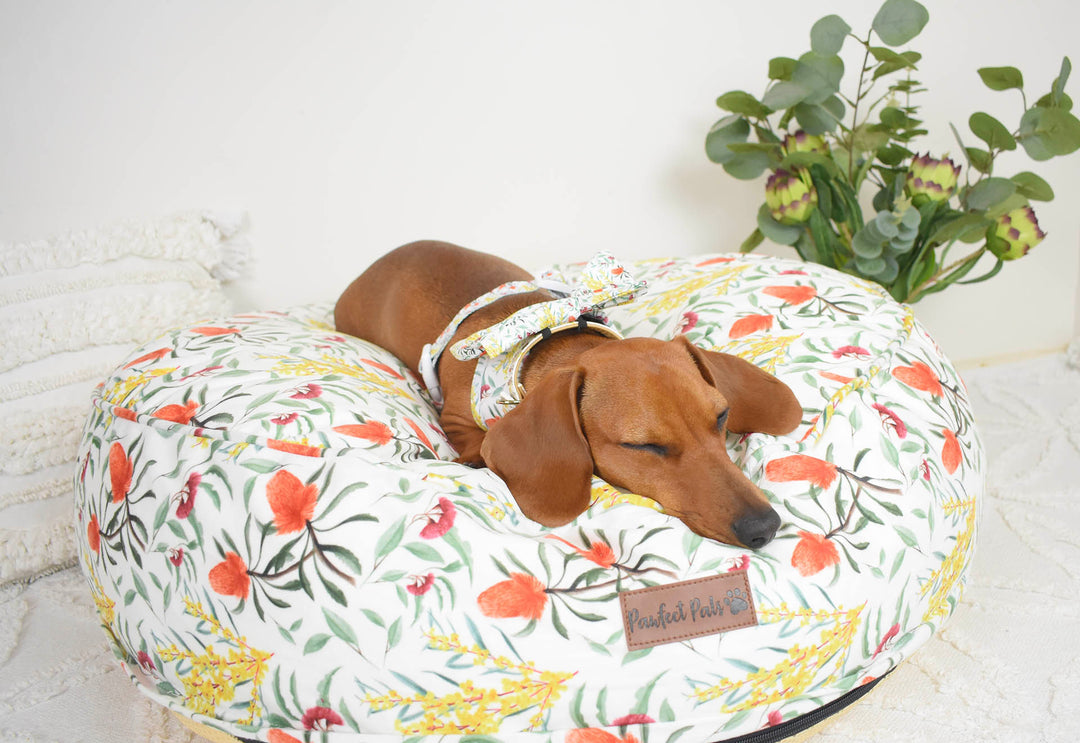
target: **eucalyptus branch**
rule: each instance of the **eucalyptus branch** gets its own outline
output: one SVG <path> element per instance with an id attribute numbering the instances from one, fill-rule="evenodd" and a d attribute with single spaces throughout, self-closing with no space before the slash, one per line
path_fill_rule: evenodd
<path id="1" fill-rule="evenodd" d="M 884 0 L 864 38 L 852 33 L 850 25 L 834 13 L 821 19 L 810 29 L 811 52 L 798 58 L 777 57 L 769 62 L 769 83 L 761 101 L 742 91 L 730 91 L 716 101 L 727 113 L 706 136 L 706 155 L 736 178 L 752 181 L 771 169 L 755 231 L 742 248 L 747 253 L 766 239 L 795 248 L 802 257 L 878 282 L 897 300 L 910 302 L 955 283 L 969 283 L 993 277 L 1006 261 L 1022 257 L 1045 237 L 1029 202 L 1052 200 L 1053 189 L 1035 173 L 1022 172 L 1006 179 L 995 174 L 1000 154 L 1020 147 L 1036 162 L 1080 150 L 1080 125 L 1065 90 L 1072 63 L 1066 57 L 1049 93 L 1029 106 L 1020 71 L 1012 67 L 986 67 L 976 70 L 985 85 L 993 91 L 1019 90 L 1024 109 L 1018 125 L 1010 128 L 983 111 L 971 115 L 967 126 L 983 144 L 968 148 L 953 126 L 968 172 L 947 156 L 920 154 L 915 140 L 926 132 L 912 97 L 925 89 L 911 74 L 922 55 L 905 47 L 928 23 L 929 11 L 917 0 Z M 841 92 L 845 68 L 839 54 L 845 42 L 861 44 L 863 53 L 852 94 Z M 960 261 L 947 263 L 949 251 L 959 237 L 977 237 L 986 243 Z M 994 269 L 979 278 L 959 282 L 987 250 L 999 260 Z M 863 188 L 873 189 L 873 214 L 864 217 L 867 200 Z M 878 95 L 877 81 L 895 73 L 886 93 Z"/>

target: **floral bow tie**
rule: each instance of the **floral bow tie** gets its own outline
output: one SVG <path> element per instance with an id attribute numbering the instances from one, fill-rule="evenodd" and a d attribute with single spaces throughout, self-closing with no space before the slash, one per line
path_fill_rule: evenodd
<path id="1" fill-rule="evenodd" d="M 458 360 L 468 360 L 484 354 L 492 358 L 504 353 L 523 340 L 539 333 L 545 329 L 576 321 L 583 315 L 598 312 L 605 308 L 630 302 L 647 288 L 647 281 L 638 281 L 609 253 L 600 251 L 588 262 L 576 284 L 568 285 L 558 276 L 550 272 L 545 274 L 540 283 L 546 286 L 560 283 L 565 286 L 564 296 L 557 299 L 528 306 L 516 312 L 497 324 L 477 332 L 455 344 L 450 350 Z"/>

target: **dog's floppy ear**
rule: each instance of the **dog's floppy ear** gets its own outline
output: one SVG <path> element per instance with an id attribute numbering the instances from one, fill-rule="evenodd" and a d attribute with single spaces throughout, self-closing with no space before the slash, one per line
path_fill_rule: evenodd
<path id="1" fill-rule="evenodd" d="M 798 426 L 802 417 L 802 407 L 789 387 L 778 379 L 753 364 L 733 355 L 708 351 L 698 348 L 682 335 L 676 339 L 685 345 L 701 371 L 704 378 L 726 398 L 731 408 L 727 425 L 729 431 L 740 433 L 760 432 L 775 435 L 788 433 Z"/>
<path id="2" fill-rule="evenodd" d="M 578 397 L 585 378 L 580 370 L 565 370 L 547 374 L 515 409 L 506 415 L 486 433 L 480 452 L 487 466 L 504 480 L 526 516 L 542 525 L 551 527 L 567 524 L 588 508 L 591 497 L 591 484 L 594 467 L 591 452 L 580 423 Z"/>

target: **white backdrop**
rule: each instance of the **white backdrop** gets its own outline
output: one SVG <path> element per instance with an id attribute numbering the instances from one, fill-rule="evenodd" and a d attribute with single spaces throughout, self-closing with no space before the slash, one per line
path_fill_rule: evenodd
<path id="1" fill-rule="evenodd" d="M 798 55 L 809 48 L 809 26 L 821 15 L 838 12 L 862 34 L 880 3 L 863 0 L 741 2 L 592 0 L 438 2 L 280 2 L 0 0 L 0 240 L 26 240 L 128 217 L 147 217 L 187 208 L 238 209 L 249 213 L 257 260 L 253 275 L 234 288 L 238 309 L 273 308 L 336 297 L 350 279 L 385 250 L 428 236 L 498 253 L 531 268 L 554 261 L 584 258 L 601 246 L 625 258 L 735 250 L 752 228 L 764 184 L 735 181 L 704 157 L 704 134 L 720 113 L 714 98 L 736 87 L 762 94 L 769 57 Z M 964 361 L 1059 348 L 1077 333 L 1080 260 L 1080 155 L 1034 167 L 1020 155 L 1002 161 L 1001 175 L 1032 168 L 1056 188 L 1056 201 L 1036 207 L 1048 240 L 987 284 L 955 288 L 916 307 L 952 359 Z M 925 55 L 918 74 L 931 90 L 920 98 L 931 133 L 923 148 L 959 154 L 947 122 L 965 131 L 969 113 L 983 109 L 1014 125 L 1021 111 L 1016 93 L 984 89 L 975 72 L 978 66 L 1016 64 L 1026 75 L 1029 98 L 1046 93 L 1065 53 L 1080 67 L 1080 8 L 1067 0 L 952 2 L 927 0 L 931 22 L 911 46 Z M 1080 72 L 1067 88 L 1080 101 Z"/>

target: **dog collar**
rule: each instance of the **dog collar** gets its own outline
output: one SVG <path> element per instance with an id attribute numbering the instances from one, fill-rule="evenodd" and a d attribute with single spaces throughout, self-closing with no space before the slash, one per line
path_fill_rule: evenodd
<path id="1" fill-rule="evenodd" d="M 543 331 L 566 325 L 574 327 L 579 318 L 586 317 L 607 307 L 629 302 L 648 287 L 646 282 L 635 280 L 611 254 L 601 251 L 596 254 L 583 269 L 579 280 L 571 286 L 557 271 L 547 271 L 537 280 L 509 282 L 479 297 L 461 309 L 435 341 L 423 347 L 419 363 L 419 370 L 433 402 L 440 408 L 444 401 L 437 374 L 438 361 L 462 323 L 475 312 L 506 296 L 546 289 L 556 294 L 556 299 L 531 305 L 455 344 L 451 351 L 460 361 L 483 356 L 494 358 L 505 354 L 521 342 L 536 336 L 542 339 Z"/>
<path id="2" fill-rule="evenodd" d="M 450 341 L 462 323 L 472 314 L 504 297 L 543 289 L 542 282 L 517 281 L 504 284 L 470 302 L 459 311 L 434 342 L 424 345 L 419 362 L 419 370 L 429 394 L 437 407 L 441 407 L 444 401 L 437 373 L 438 362 Z"/>
<path id="3" fill-rule="evenodd" d="M 646 282 L 637 280 L 609 253 L 602 251 L 596 254 L 583 269 L 580 279 L 565 297 L 524 307 L 503 320 L 456 343 L 451 350 L 456 359 L 466 360 L 483 355 L 495 357 L 505 353 L 522 341 L 548 329 L 576 321 L 581 317 L 599 312 L 605 308 L 630 302 L 648 286 Z"/>
<path id="4" fill-rule="evenodd" d="M 623 334 L 604 324 L 582 318 L 576 321 L 545 329 L 539 333 L 520 342 L 506 353 L 493 358 L 485 355 L 478 358 L 472 382 L 470 405 L 474 421 L 482 430 L 488 430 L 491 424 L 507 414 L 523 400 L 526 391 L 522 382 L 522 374 L 525 361 L 536 345 L 560 333 L 573 330 L 593 333 L 620 341 Z"/>

